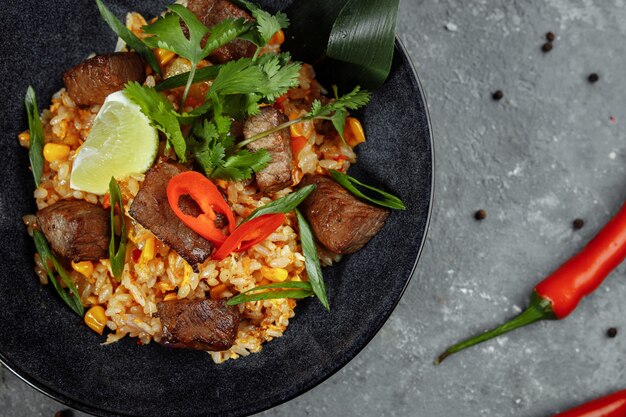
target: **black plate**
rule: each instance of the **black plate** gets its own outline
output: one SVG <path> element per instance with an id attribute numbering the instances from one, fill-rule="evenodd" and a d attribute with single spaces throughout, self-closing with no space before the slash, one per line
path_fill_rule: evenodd
<path id="1" fill-rule="evenodd" d="M 243 415 L 266 409 L 292 398 L 317 385 L 346 364 L 373 338 L 397 304 L 412 274 L 424 240 L 429 219 L 433 186 L 433 154 L 431 132 L 425 101 L 416 74 L 403 48 L 397 43 L 392 71 L 386 84 L 378 90 L 362 116 L 368 141 L 358 148 L 359 161 L 350 173 L 400 196 L 409 209 L 405 212 L 394 211 L 380 234 L 358 253 L 344 258 L 338 265 L 324 271 L 333 312 L 327 314 L 316 300 L 299 301 L 294 319 L 283 337 L 265 344 L 262 352 L 216 366 L 205 352 L 166 349 L 156 344 L 140 347 L 130 338 L 109 346 L 101 346 L 102 338 L 86 328 L 50 288 L 40 286 L 33 272 L 34 247 L 21 221 L 22 215 L 34 212 L 33 187 L 26 151 L 18 145 L 16 135 L 27 127 L 22 101 L 28 84 L 35 86 L 41 108 L 47 107 L 51 95 L 62 87 L 61 73 L 92 52 L 112 51 L 116 40 L 91 1 L 81 8 L 71 0 L 49 2 L 5 0 L 3 6 L 2 44 L 4 57 L 0 62 L 3 78 L 0 90 L 3 103 L 1 126 L 3 161 L 0 167 L 4 187 L 0 198 L 1 221 L 0 271 L 0 360 L 17 375 L 42 392 L 70 406 L 98 415 L 174 416 Z M 142 1 L 138 10 L 152 17 L 165 6 L 161 1 Z M 137 8 L 136 2 L 118 0 L 111 7 L 118 16 Z"/>

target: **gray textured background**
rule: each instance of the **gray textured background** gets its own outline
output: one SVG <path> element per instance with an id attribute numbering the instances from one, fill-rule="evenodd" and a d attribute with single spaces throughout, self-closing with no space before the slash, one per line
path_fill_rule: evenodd
<path id="1" fill-rule="evenodd" d="M 625 355 L 626 327 L 623 302 L 626 297 L 626 269 L 623 264 L 597 293 L 585 301 L 565 322 L 541 323 L 453 357 L 437 368 L 431 362 L 447 344 L 497 323 L 521 310 L 534 284 L 580 248 L 626 199 L 626 143 L 621 125 L 626 122 L 626 7 L 623 0 L 481 1 L 402 0 L 397 30 L 416 65 L 428 97 L 435 137 L 436 159 L 436 193 L 432 225 L 417 273 L 395 312 L 379 334 L 357 358 L 322 385 L 292 401 L 262 414 L 266 416 L 341 415 L 346 416 L 545 416 L 594 397 L 626 387 Z M 0 415 L 21 417 L 50 416 L 64 407 L 27 386 L 9 372 L 0 368 Z M 546 31 L 554 31 L 558 37 L 550 54 L 540 50 Z M 487 209 L 488 219 L 479 223 L 471 217 L 477 208 Z M 582 231 L 572 231 L 571 221 L 579 216 L 587 221 Z M 604 332 L 613 325 L 621 331 L 615 339 L 608 339 Z M 592 86 L 585 79 L 590 72 L 598 72 L 601 80 Z M 492 102 L 490 92 L 502 88 L 505 99 Z"/>

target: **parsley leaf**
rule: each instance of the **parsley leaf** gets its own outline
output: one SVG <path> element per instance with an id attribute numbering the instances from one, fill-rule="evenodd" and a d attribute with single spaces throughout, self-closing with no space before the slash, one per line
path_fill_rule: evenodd
<path id="1" fill-rule="evenodd" d="M 151 121 L 153 126 L 165 134 L 168 140 L 168 143 L 172 145 L 179 160 L 182 162 L 186 162 L 186 145 L 175 110 L 171 102 L 164 96 L 160 94 L 154 89 L 146 86 L 142 86 L 136 82 L 130 82 L 125 85 L 124 93 L 131 101 L 140 106 L 141 110 Z"/>

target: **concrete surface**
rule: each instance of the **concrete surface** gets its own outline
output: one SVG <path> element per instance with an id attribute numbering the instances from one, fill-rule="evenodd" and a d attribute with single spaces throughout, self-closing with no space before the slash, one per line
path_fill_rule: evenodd
<path id="1" fill-rule="evenodd" d="M 626 318 L 623 301 L 626 297 L 625 265 L 620 266 L 604 286 L 564 322 L 544 322 L 459 354 L 436 368 L 432 361 L 448 344 L 494 325 L 520 311 L 535 283 L 580 248 L 626 199 L 626 142 L 622 124 L 626 122 L 626 7 L 623 0 L 482 1 L 444 0 L 402 0 L 397 30 L 414 60 L 429 99 L 436 144 L 436 197 L 432 227 L 417 273 L 394 314 L 372 343 L 350 364 L 320 386 L 290 402 L 261 414 L 267 416 L 341 415 L 346 416 L 547 416 L 583 401 L 625 387 Z M 7 371 L 0 369 L 0 416 L 52 416 L 64 406 L 34 391 Z M 552 51 L 544 55 L 540 49 L 548 30 L 558 34 Z M 587 221 L 582 229 L 575 232 L 570 224 L 577 216 Z M 488 212 L 483 222 L 474 221 L 473 212 L 481 207 Z M 505 97 L 499 102 L 491 100 L 491 92 L 502 88 Z M 620 331 L 615 339 L 605 337 L 606 329 L 615 326 Z M 592 71 L 601 76 L 593 86 L 586 79 Z"/>

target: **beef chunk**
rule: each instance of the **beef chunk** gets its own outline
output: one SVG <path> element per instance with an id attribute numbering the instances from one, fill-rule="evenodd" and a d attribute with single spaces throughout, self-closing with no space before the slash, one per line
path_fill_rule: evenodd
<path id="1" fill-rule="evenodd" d="M 228 18 L 236 19 L 242 18 L 248 21 L 254 20 L 250 14 L 226 0 L 188 0 L 188 7 L 198 18 L 201 22 L 209 28 Z M 252 57 L 256 49 L 255 45 L 248 41 L 237 39 L 212 52 L 208 59 L 216 63 L 223 63 L 245 57 Z"/>
<path id="2" fill-rule="evenodd" d="M 186 168 L 180 165 L 166 162 L 161 162 L 153 166 L 147 174 L 143 183 L 130 208 L 129 213 L 134 219 L 173 249 L 191 265 L 195 266 L 202 262 L 212 254 L 213 244 L 199 235 L 183 223 L 176 215 L 170 207 L 167 196 L 167 185 L 172 177 L 187 170 Z M 194 200 L 181 198 L 178 205 L 184 213 L 196 216 L 202 213 Z"/>
<path id="3" fill-rule="evenodd" d="M 321 175 L 306 175 L 301 184 L 305 185 L 313 183 L 317 185 L 316 189 L 303 201 L 304 212 L 311 226 L 316 237 L 326 248 L 335 253 L 342 254 L 353 253 L 360 249 L 375 235 L 379 232 L 388 216 L 388 210 L 370 205 L 359 200 L 332 179 Z"/>
<path id="4" fill-rule="evenodd" d="M 237 335 L 239 320 L 239 310 L 235 307 L 228 307 L 225 300 L 214 300 L 210 299 L 190 300 L 186 299 L 157 303 L 158 314 L 162 323 L 162 343 L 171 347 L 186 348 L 209 351 L 219 351 L 229 349 L 233 344 Z"/>
<path id="5" fill-rule="evenodd" d="M 291 138 L 289 129 L 282 129 L 282 130 L 269 135 L 252 143 L 247 146 L 251 151 L 256 151 L 260 149 L 266 149 L 272 158 L 267 167 L 256 174 L 256 181 L 261 191 L 265 193 L 269 193 L 278 191 L 292 184 L 292 161 Z M 288 120 L 285 115 L 276 109 L 269 107 L 264 107 L 258 115 L 249 117 L 244 124 L 244 137 L 247 139 L 257 134 L 274 128 Z"/>
<path id="6" fill-rule="evenodd" d="M 144 65 L 138 54 L 134 52 L 117 52 L 93 57 L 66 71 L 63 76 L 63 80 L 68 93 L 77 104 L 83 106 L 89 106 L 97 104 L 102 104 L 107 96 L 112 93 L 123 89 L 124 84 L 130 81 L 136 81 L 142 84 L 146 78 Z"/>
<path id="7" fill-rule="evenodd" d="M 109 257 L 108 250 L 110 238 L 110 213 L 102 207 L 89 203 L 83 200 L 62 200 L 37 212 L 37 222 L 54 252 L 74 262 L 87 261 L 96 261 L 100 259 Z"/>

